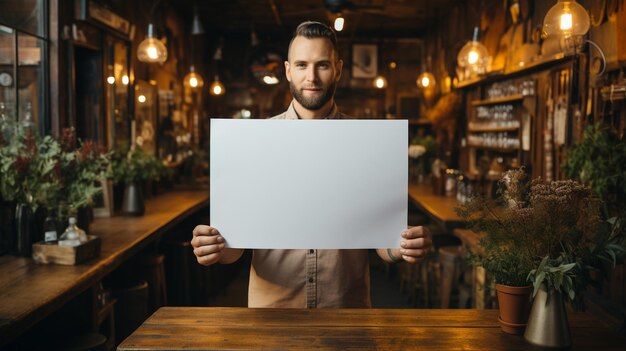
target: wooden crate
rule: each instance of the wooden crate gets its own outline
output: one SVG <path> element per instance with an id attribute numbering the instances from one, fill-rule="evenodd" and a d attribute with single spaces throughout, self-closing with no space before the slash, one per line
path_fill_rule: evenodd
<path id="1" fill-rule="evenodd" d="M 88 235 L 88 241 L 78 246 L 62 246 L 54 244 L 45 243 L 42 241 L 33 244 L 32 257 L 36 263 L 67 265 L 75 265 L 98 256 L 100 252 L 101 243 L 100 238 L 96 236 Z"/>

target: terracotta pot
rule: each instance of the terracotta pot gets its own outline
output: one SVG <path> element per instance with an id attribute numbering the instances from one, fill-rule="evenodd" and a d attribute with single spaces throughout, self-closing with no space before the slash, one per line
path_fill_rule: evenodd
<path id="1" fill-rule="evenodd" d="M 519 335 L 523 334 L 527 324 L 530 306 L 530 299 L 532 291 L 532 286 L 516 287 L 496 284 L 497 295 L 498 299 L 500 313 L 499 320 L 502 331 L 511 334 L 515 334 Z"/>

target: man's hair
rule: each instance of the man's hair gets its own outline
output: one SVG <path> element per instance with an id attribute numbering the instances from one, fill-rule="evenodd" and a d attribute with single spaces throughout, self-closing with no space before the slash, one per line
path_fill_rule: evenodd
<path id="1" fill-rule="evenodd" d="M 296 37 L 301 36 L 310 39 L 318 38 L 327 39 L 332 43 L 333 49 L 337 56 L 338 59 L 338 55 L 337 38 L 335 32 L 331 27 L 325 24 L 319 22 L 313 21 L 307 21 L 300 24 L 296 29 L 290 42 L 289 47 L 289 51 L 292 44 Z"/>

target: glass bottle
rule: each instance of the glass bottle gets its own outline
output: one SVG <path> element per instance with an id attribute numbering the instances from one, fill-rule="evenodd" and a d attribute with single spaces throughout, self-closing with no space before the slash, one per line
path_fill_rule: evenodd
<path id="1" fill-rule="evenodd" d="M 57 234 L 56 221 L 53 217 L 49 216 L 45 218 L 44 225 L 44 242 L 52 244 L 52 243 L 56 243 L 58 238 Z"/>
<path id="2" fill-rule="evenodd" d="M 29 101 L 29 103 L 27 103 L 25 108 L 23 117 L 20 122 L 21 126 L 24 130 L 30 130 L 34 131 L 35 125 L 32 118 L 32 105 Z"/>
<path id="3" fill-rule="evenodd" d="M 13 122 L 9 116 L 6 110 L 6 106 L 4 102 L 0 102 L 0 128 L 3 138 L 7 143 L 13 135 Z"/>
<path id="4" fill-rule="evenodd" d="M 87 237 L 85 232 L 81 229 L 77 227 L 76 222 L 76 217 L 69 217 L 69 225 L 65 231 L 62 235 L 59 241 L 59 245 L 66 246 L 78 246 L 83 243 L 87 241 Z"/>

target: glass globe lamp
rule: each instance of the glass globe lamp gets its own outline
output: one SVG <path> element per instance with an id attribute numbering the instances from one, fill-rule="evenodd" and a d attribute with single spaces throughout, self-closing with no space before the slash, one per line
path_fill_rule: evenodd
<path id="1" fill-rule="evenodd" d="M 139 44 L 137 51 L 137 57 L 139 61 L 151 63 L 164 63 L 167 59 L 167 48 L 161 41 L 154 37 L 154 29 L 153 24 L 150 23 L 148 27 L 147 37 Z"/>

